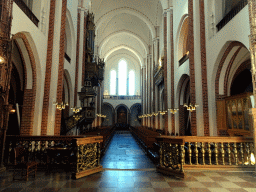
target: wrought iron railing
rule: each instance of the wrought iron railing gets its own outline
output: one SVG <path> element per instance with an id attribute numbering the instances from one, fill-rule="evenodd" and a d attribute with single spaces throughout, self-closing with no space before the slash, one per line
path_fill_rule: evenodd
<path id="1" fill-rule="evenodd" d="M 128 96 L 123 95 L 125 96 L 110 95 L 104 95 L 103 98 L 104 99 L 120 100 L 134 100 L 141 99 L 141 96 L 140 95 Z"/>
<path id="2" fill-rule="evenodd" d="M 168 172 L 171 174 L 175 174 L 184 177 L 184 169 L 189 168 L 226 168 L 245 167 L 249 167 L 255 164 L 254 153 L 254 149 L 253 138 L 235 137 L 193 137 L 188 136 L 184 137 L 175 137 L 162 136 L 155 138 L 160 144 L 160 160 L 158 168 L 159 171 Z"/>
<path id="3" fill-rule="evenodd" d="M 225 16 L 224 17 L 216 26 L 219 32 L 230 20 L 232 20 L 244 7 L 248 4 L 248 0 L 242 0 L 233 8 L 232 8 L 230 12 Z"/>
<path id="4" fill-rule="evenodd" d="M 29 8 L 25 3 L 23 0 L 14 0 L 14 1 L 19 7 L 27 16 L 34 24 L 38 27 L 39 20 L 38 19 Z"/>

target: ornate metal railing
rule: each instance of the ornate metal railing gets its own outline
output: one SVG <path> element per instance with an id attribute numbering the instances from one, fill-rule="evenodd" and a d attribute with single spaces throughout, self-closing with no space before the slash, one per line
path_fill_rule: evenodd
<path id="1" fill-rule="evenodd" d="M 23 0 L 14 0 L 14 1 L 19 7 L 27 16 L 34 24 L 38 27 L 39 20 L 38 19 L 29 8 L 25 3 Z"/>
<path id="2" fill-rule="evenodd" d="M 233 8 L 232 8 L 230 12 L 219 22 L 216 26 L 219 32 L 230 20 L 232 20 L 244 7 L 248 4 L 248 0 L 242 0 Z"/>
<path id="3" fill-rule="evenodd" d="M 123 95 L 125 96 L 110 95 L 104 95 L 103 98 L 104 99 L 120 100 L 134 100 L 141 99 L 141 96 L 140 95 L 128 96 Z"/>
<path id="4" fill-rule="evenodd" d="M 49 151 L 52 153 L 56 153 L 56 157 L 58 157 L 60 151 L 67 150 L 68 152 L 69 160 L 65 162 L 60 160 L 59 164 L 63 164 L 68 163 L 73 167 L 72 171 L 73 177 L 75 179 L 97 172 L 102 170 L 102 166 L 100 166 L 100 145 L 103 141 L 103 136 L 7 136 L 6 140 L 5 155 L 5 165 L 13 165 L 13 152 L 15 147 L 20 146 L 24 146 L 27 152 L 26 160 L 35 160 L 39 162 L 40 166 L 45 167 L 50 164 L 48 163 L 49 156 Z"/>
<path id="5" fill-rule="evenodd" d="M 182 137 L 178 137 L 160 136 L 155 139 L 160 143 L 160 162 L 158 168 L 159 171 L 178 175 L 181 177 L 184 177 L 184 169 L 189 168 L 226 168 L 245 167 L 249 167 L 255 164 L 254 153 L 254 149 L 253 138 L 237 137 L 196 137 L 190 136 Z"/>
<path id="6" fill-rule="evenodd" d="M 76 159 L 75 164 L 76 170 L 74 170 L 73 174 L 73 178 L 77 179 L 86 176 L 103 170 L 102 166 L 100 164 L 100 154 L 101 150 L 100 149 L 100 145 L 103 141 L 103 136 L 91 136 L 93 137 L 81 138 L 75 138 L 73 141 L 75 148 Z"/>

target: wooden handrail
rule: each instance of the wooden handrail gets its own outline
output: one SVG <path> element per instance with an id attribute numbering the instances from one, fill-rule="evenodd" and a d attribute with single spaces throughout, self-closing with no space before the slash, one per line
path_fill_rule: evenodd
<path id="1" fill-rule="evenodd" d="M 183 139 L 185 143 L 188 142 L 201 142 L 208 143 L 208 142 L 226 143 L 237 142 L 235 143 L 246 142 L 253 142 L 253 138 L 251 137 L 214 137 L 216 136 L 211 137 L 195 136 L 160 136 L 155 138 L 158 140 L 162 140 L 161 139 L 165 141 L 171 141 L 169 142 L 178 141 L 181 139 Z M 178 142 L 177 144 L 179 144 Z"/>

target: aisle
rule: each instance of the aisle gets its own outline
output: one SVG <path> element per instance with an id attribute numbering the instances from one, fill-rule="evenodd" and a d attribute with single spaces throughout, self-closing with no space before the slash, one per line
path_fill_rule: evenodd
<path id="1" fill-rule="evenodd" d="M 144 169 L 155 168 L 155 166 L 139 146 L 134 139 L 129 131 L 116 131 L 116 133 L 113 137 L 111 142 L 103 158 L 102 159 L 101 163 L 103 166 L 103 168 L 116 169 Z"/>

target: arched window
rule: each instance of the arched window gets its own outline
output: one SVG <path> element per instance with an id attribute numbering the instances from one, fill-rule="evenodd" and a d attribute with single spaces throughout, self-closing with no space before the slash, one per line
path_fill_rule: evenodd
<path id="1" fill-rule="evenodd" d="M 110 95 L 116 95 L 116 71 L 114 70 L 112 70 L 110 76 L 111 74 L 110 79 Z"/>
<path id="2" fill-rule="evenodd" d="M 133 70 L 129 72 L 129 95 L 135 95 L 135 73 Z"/>
<path id="3" fill-rule="evenodd" d="M 119 89 L 118 94 L 121 95 L 127 95 L 127 65 L 125 61 L 123 60 L 122 59 L 119 63 L 118 70 L 118 78 L 119 76 L 118 83 L 118 91 Z"/>

